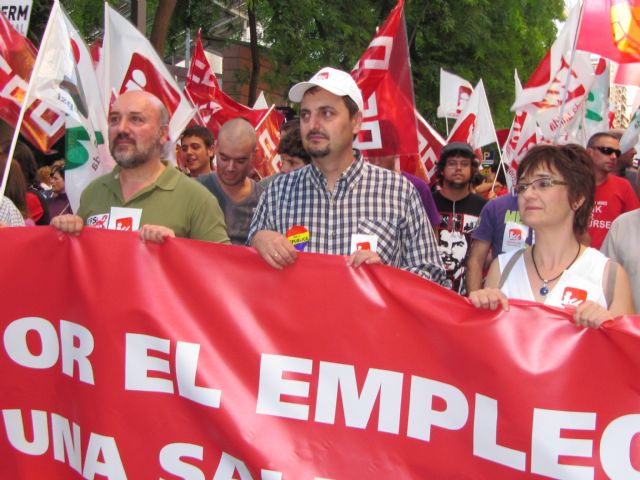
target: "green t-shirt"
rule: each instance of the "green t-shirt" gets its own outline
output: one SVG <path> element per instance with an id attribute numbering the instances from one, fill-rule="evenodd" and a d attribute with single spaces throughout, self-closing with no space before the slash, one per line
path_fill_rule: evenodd
<path id="1" fill-rule="evenodd" d="M 142 209 L 141 226 L 147 224 L 164 226 L 172 229 L 177 237 L 195 239 L 230 244 L 223 213 L 215 197 L 210 194 L 207 189 L 194 180 L 186 176 L 165 162 L 166 167 L 156 181 L 138 192 L 127 201 L 123 201 L 119 179 L 120 167 L 116 166 L 111 172 L 100 177 L 89 184 L 82 193 L 78 213 L 87 225 L 106 227 L 111 207 L 122 207 Z"/>

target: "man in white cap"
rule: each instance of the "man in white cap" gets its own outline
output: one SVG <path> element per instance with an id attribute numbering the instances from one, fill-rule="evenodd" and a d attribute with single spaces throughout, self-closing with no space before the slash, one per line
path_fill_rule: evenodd
<path id="1" fill-rule="evenodd" d="M 438 254 L 434 234 L 418 195 L 413 186 L 401 176 L 362 161 L 351 145 L 361 126 L 363 105 L 362 95 L 356 83 L 348 73 L 325 66 L 308 81 L 296 84 L 289 92 L 290 101 L 301 102 L 300 119 L 302 143 L 312 159 L 311 164 L 275 179 L 258 204 L 249 233 L 249 242 L 267 263 L 277 269 L 293 264 L 299 250 L 326 254 L 349 255 L 348 264 L 357 267 L 362 264 L 383 263 L 410 271 L 441 284 L 447 284 L 445 271 Z"/>

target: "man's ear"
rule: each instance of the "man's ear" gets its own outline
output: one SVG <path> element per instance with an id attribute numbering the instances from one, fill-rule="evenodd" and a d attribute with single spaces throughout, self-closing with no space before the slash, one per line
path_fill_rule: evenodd
<path id="1" fill-rule="evenodd" d="M 363 117 L 362 111 L 358 111 L 351 120 L 353 125 L 352 132 L 353 135 L 357 135 L 359 132 L 361 128 Z"/>
<path id="2" fill-rule="evenodd" d="M 160 133 L 161 145 L 163 145 L 168 142 L 170 141 L 169 132 L 169 126 L 167 125 L 162 125 L 160 128 Z"/>

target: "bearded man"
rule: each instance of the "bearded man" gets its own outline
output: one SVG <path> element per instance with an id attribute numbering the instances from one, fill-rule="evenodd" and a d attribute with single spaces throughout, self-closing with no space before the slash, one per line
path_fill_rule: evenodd
<path id="1" fill-rule="evenodd" d="M 50 224 L 66 233 L 79 234 L 84 225 L 100 228 L 111 228 L 121 230 L 137 230 L 137 226 L 131 226 L 131 218 L 139 218 L 140 240 L 162 243 L 166 238 L 175 236 L 223 243 L 229 243 L 223 214 L 217 201 L 204 187 L 181 173 L 162 159 L 163 146 L 168 142 L 169 113 L 160 100 L 152 94 L 142 91 L 130 91 L 120 95 L 113 105 L 108 119 L 110 150 L 117 165 L 111 172 L 98 178 L 88 185 L 81 195 L 78 215 L 62 215 L 54 218 Z"/>

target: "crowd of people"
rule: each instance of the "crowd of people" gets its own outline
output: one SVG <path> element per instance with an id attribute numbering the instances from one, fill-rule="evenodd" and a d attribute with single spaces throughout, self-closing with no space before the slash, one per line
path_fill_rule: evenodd
<path id="1" fill-rule="evenodd" d="M 108 118 L 110 151 L 117 165 L 111 172 L 93 181 L 82 193 L 77 213 L 72 211 L 65 190 L 63 160 L 38 170 L 31 149 L 19 143 L 12 160 L 6 193 L 0 204 L 0 226 L 49 225 L 71 234 L 79 234 L 85 226 L 138 231 L 142 241 L 160 242 L 176 237 L 252 246 L 270 266 L 280 270 L 294 263 L 300 251 L 346 256 L 349 267 L 380 263 L 404 269 L 468 297 L 477 308 L 509 309 L 509 299 L 523 299 L 570 310 L 577 325 L 595 327 L 619 315 L 634 314 L 640 302 L 640 255 L 635 254 L 640 238 L 640 204 L 636 187 L 625 176 L 625 162 L 635 154 L 620 151 L 619 132 L 602 132 L 592 136 L 586 145 L 539 145 L 530 149 L 521 162 L 513 188 L 509 191 L 504 170 L 497 162 L 480 176 L 480 163 L 472 146 L 456 141 L 443 147 L 437 166 L 439 182 L 433 190 L 424 181 L 401 171 L 399 157 L 393 152 L 374 158 L 364 158 L 351 146 L 362 125 L 363 101 L 359 87 L 348 73 L 325 66 L 308 81 L 292 86 L 288 99 L 300 104 L 299 117 L 284 124 L 279 145 L 282 172 L 257 182 L 251 177 L 257 139 L 253 126 L 241 117 L 223 124 L 216 139 L 205 127 L 190 127 L 183 132 L 180 145 L 185 171 L 173 167 L 162 155 L 168 140 L 168 112 L 160 100 L 145 91 L 124 92 L 114 103 Z M 0 173 L 6 168 L 9 144 L 0 145 Z M 389 126 L 384 135 L 395 137 Z"/>

